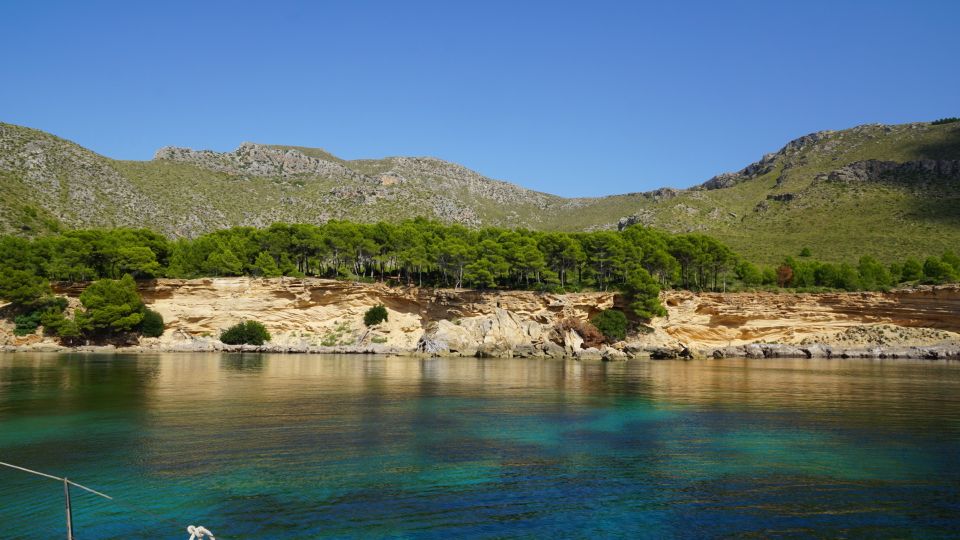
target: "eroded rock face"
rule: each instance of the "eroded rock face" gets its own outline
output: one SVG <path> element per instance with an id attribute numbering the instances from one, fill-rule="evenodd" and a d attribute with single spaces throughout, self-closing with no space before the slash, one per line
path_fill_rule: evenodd
<path id="1" fill-rule="evenodd" d="M 247 174 L 257 176 L 274 176 L 315 175 L 331 178 L 345 177 L 356 180 L 367 180 L 371 183 L 381 183 L 377 180 L 366 177 L 334 161 L 311 157 L 293 149 L 280 149 L 253 143 L 245 142 L 232 152 L 218 152 L 176 147 L 165 147 L 158 150 L 153 157 L 157 160 L 167 160 L 191 163 L 209 169 L 234 174 Z"/>
<path id="2" fill-rule="evenodd" d="M 586 319 L 614 305 L 615 293 L 579 293 L 563 295 L 519 291 L 489 292 L 465 290 L 422 289 L 319 279 L 276 278 L 272 279 L 239 277 L 189 280 L 163 279 L 140 284 L 141 294 L 148 305 L 164 317 L 167 330 L 162 338 L 143 343 L 154 349 L 197 350 L 220 350 L 219 333 L 240 320 L 258 320 L 272 333 L 271 350 L 287 351 L 420 352 L 426 354 L 508 356 L 521 349 L 529 355 L 560 355 L 547 338 L 555 323 L 566 318 Z M 388 311 L 388 321 L 371 328 L 364 327 L 363 315 L 368 308 L 382 303 Z M 82 291 L 83 285 L 60 287 L 59 292 L 76 298 Z"/>
<path id="3" fill-rule="evenodd" d="M 855 162 L 825 174 L 816 177 L 816 181 L 823 181 L 843 183 L 877 181 L 887 179 L 896 179 L 909 178 L 920 175 L 948 178 L 960 178 L 960 160 L 922 160 L 903 162 L 872 160 Z"/>
<path id="4" fill-rule="evenodd" d="M 146 304 L 163 315 L 167 330 L 161 338 L 141 339 L 140 347 L 149 350 L 218 351 L 235 350 L 219 342 L 220 331 L 242 320 L 262 321 L 274 337 L 262 350 L 274 352 L 363 352 L 474 356 L 567 357 L 617 359 L 649 354 L 662 357 L 687 357 L 691 354 L 764 358 L 793 356 L 812 357 L 949 357 L 960 345 L 960 287 L 928 287 L 884 293 L 829 293 L 825 294 L 664 292 L 663 299 L 669 317 L 655 319 L 646 333 L 633 334 L 627 341 L 589 351 L 576 331 L 559 333 L 555 325 L 568 317 L 583 320 L 616 305 L 614 293 L 546 294 L 520 291 L 488 292 L 408 288 L 317 279 L 259 279 L 246 277 L 187 280 L 158 280 L 139 284 Z M 10 322 L 0 320 L 0 346 L 36 349 L 57 344 L 38 335 L 14 338 Z M 379 303 L 387 307 L 388 321 L 370 328 L 363 326 L 364 311 Z M 84 285 L 61 287 L 56 291 L 69 297 L 73 308 Z"/>
<path id="5" fill-rule="evenodd" d="M 777 356 L 779 352 L 763 352 L 765 344 L 789 345 L 801 348 L 826 344 L 839 350 L 861 347 L 931 346 L 944 342 L 960 342 L 960 287 L 949 286 L 885 292 L 803 294 L 775 293 L 695 293 L 684 291 L 669 291 L 663 295 L 670 316 L 653 321 L 654 332 L 647 340 L 671 347 L 684 345 L 704 355 L 719 349 L 724 356 Z M 740 350 L 755 345 L 761 349 Z"/>
<path id="6" fill-rule="evenodd" d="M 569 329 L 563 334 L 563 345 L 565 352 L 569 355 L 574 355 L 583 349 L 584 340 L 576 331 Z"/>
<path id="7" fill-rule="evenodd" d="M 542 345 L 545 337 L 549 332 L 550 326 L 522 318 L 516 314 L 497 306 L 492 314 L 457 320 L 456 324 L 446 320 L 430 323 L 418 343 L 418 351 L 433 354 L 441 354 L 450 353 L 465 356 L 484 356 L 497 357 L 512 356 L 513 352 L 519 348 L 535 350 Z"/>
<path id="8" fill-rule="evenodd" d="M 417 343 L 417 350 L 425 354 L 436 355 L 458 354 L 464 356 L 475 356 L 479 345 L 472 337 L 470 332 L 466 328 L 446 320 L 441 320 L 429 324 Z"/>

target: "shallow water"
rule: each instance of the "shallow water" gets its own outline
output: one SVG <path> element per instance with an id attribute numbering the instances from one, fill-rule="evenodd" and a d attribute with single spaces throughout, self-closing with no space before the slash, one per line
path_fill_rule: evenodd
<path id="1" fill-rule="evenodd" d="M 345 356 L 161 354 L 155 355 L 0 355 L 0 460 L 62 475 L 118 498 L 112 503 L 73 489 L 76 538 L 184 538 L 187 524 L 204 524 L 221 538 L 434 537 L 459 538 L 800 536 L 949 537 L 960 531 L 960 363 L 844 360 L 720 360 L 611 363 L 518 359 L 427 359 Z M 0 468 L 0 538 L 60 538 L 64 529 L 62 485 Z"/>

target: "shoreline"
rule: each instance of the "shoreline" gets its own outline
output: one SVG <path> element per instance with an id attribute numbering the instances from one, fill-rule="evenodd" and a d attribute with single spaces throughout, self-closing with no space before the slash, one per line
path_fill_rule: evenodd
<path id="1" fill-rule="evenodd" d="M 682 359 L 686 360 L 736 358 L 750 359 L 891 359 L 938 360 L 960 360 L 960 342 L 922 346 L 867 347 L 849 348 L 820 344 L 801 347 L 781 344 L 753 344 L 694 352 L 687 349 L 664 348 L 644 349 L 628 346 L 623 349 L 611 349 L 619 353 L 585 349 L 573 354 L 549 354 L 541 350 L 512 352 L 500 355 L 480 353 L 469 354 L 451 353 L 435 353 L 378 346 L 362 347 L 339 346 L 335 347 L 291 347 L 275 345 L 230 345 L 219 343 L 204 347 L 87 345 L 71 347 L 46 343 L 15 346 L 8 345 L 0 346 L 0 353 L 12 354 L 35 353 L 50 353 L 69 354 L 73 353 L 126 354 L 183 353 L 230 353 L 348 355 L 377 355 L 431 358 L 496 358 L 563 359 L 612 361 Z"/>

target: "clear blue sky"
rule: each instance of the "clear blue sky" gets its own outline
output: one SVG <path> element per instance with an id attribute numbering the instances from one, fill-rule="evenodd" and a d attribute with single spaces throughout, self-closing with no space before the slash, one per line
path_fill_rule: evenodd
<path id="1" fill-rule="evenodd" d="M 362 2 L 57 2 L 4 0 L 0 5 L 0 120 L 46 130 L 118 159 L 149 159 L 157 148 L 166 144 L 227 151 L 246 141 L 322 147 L 345 158 L 425 154 L 461 163 L 490 176 L 561 195 L 599 195 L 696 184 L 721 171 L 736 170 L 803 133 L 876 122 L 897 123 L 960 115 L 960 1 L 656 2 Z"/>

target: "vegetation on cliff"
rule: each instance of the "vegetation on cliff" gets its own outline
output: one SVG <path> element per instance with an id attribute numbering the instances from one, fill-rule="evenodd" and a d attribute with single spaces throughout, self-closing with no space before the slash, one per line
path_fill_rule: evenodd
<path id="1" fill-rule="evenodd" d="M 870 256 L 862 256 L 856 264 L 820 262 L 812 249 L 801 250 L 799 257 L 785 256 L 779 265 L 755 265 L 715 238 L 700 234 L 671 234 L 638 225 L 629 226 L 618 232 L 563 233 L 491 228 L 474 229 L 419 219 L 404 222 L 367 224 L 335 221 L 320 225 L 278 223 L 263 229 L 236 227 L 189 239 L 170 240 L 153 231 L 125 229 L 67 231 L 37 238 L 0 237 L 0 298 L 12 303 L 8 311 L 24 332 L 41 324 L 63 338 L 100 338 L 113 334 L 142 332 L 150 336 L 162 331 L 162 321 L 149 314 L 137 296 L 133 279 L 159 277 L 189 278 L 215 276 L 308 276 L 426 286 L 489 289 L 516 289 L 561 292 L 587 289 L 622 291 L 631 315 L 643 321 L 666 313 L 658 298 L 661 287 L 716 291 L 777 286 L 798 289 L 884 290 L 901 283 L 958 281 L 960 260 L 952 251 L 923 260 L 911 258 L 886 266 Z M 80 299 L 85 309 L 71 319 L 63 315 L 64 308 L 50 303 L 50 281 L 96 281 Z"/>
<path id="2" fill-rule="evenodd" d="M 370 327 L 379 324 L 388 320 L 388 313 L 385 306 L 381 304 L 372 307 L 367 310 L 364 315 L 364 325 Z"/>
<path id="3" fill-rule="evenodd" d="M 590 321 L 597 330 L 601 332 L 608 341 L 613 342 L 624 340 L 626 337 L 628 322 L 627 318 L 622 311 L 614 309 L 609 309 L 601 312 L 593 317 Z"/>
<path id="4" fill-rule="evenodd" d="M 220 339 L 223 343 L 233 345 L 253 345 L 260 346 L 271 339 L 271 335 L 262 323 L 255 321 L 243 321 L 232 326 L 221 333 Z"/>
<path id="5" fill-rule="evenodd" d="M 23 295 L 24 287 L 14 288 L 12 296 L 7 289 L 0 290 L 0 298 L 11 302 L 4 309 L 16 324 L 14 334 L 21 335 L 33 333 L 42 325 L 46 334 L 58 337 L 67 342 L 73 342 L 80 339 L 122 341 L 131 336 L 142 335 L 157 337 L 163 333 L 163 319 L 161 315 L 147 308 L 140 297 L 133 277 L 128 274 L 117 280 L 105 279 L 95 281 L 85 288 L 78 299 L 83 309 L 74 310 L 72 319 L 66 311 L 68 304 L 65 298 L 54 296 L 45 278 L 27 271 L 30 283 L 43 283 L 43 287 L 31 288 L 31 296 Z M 4 261 L 0 266 L 0 274 L 5 274 L 10 270 L 3 266 L 10 261 Z"/>

